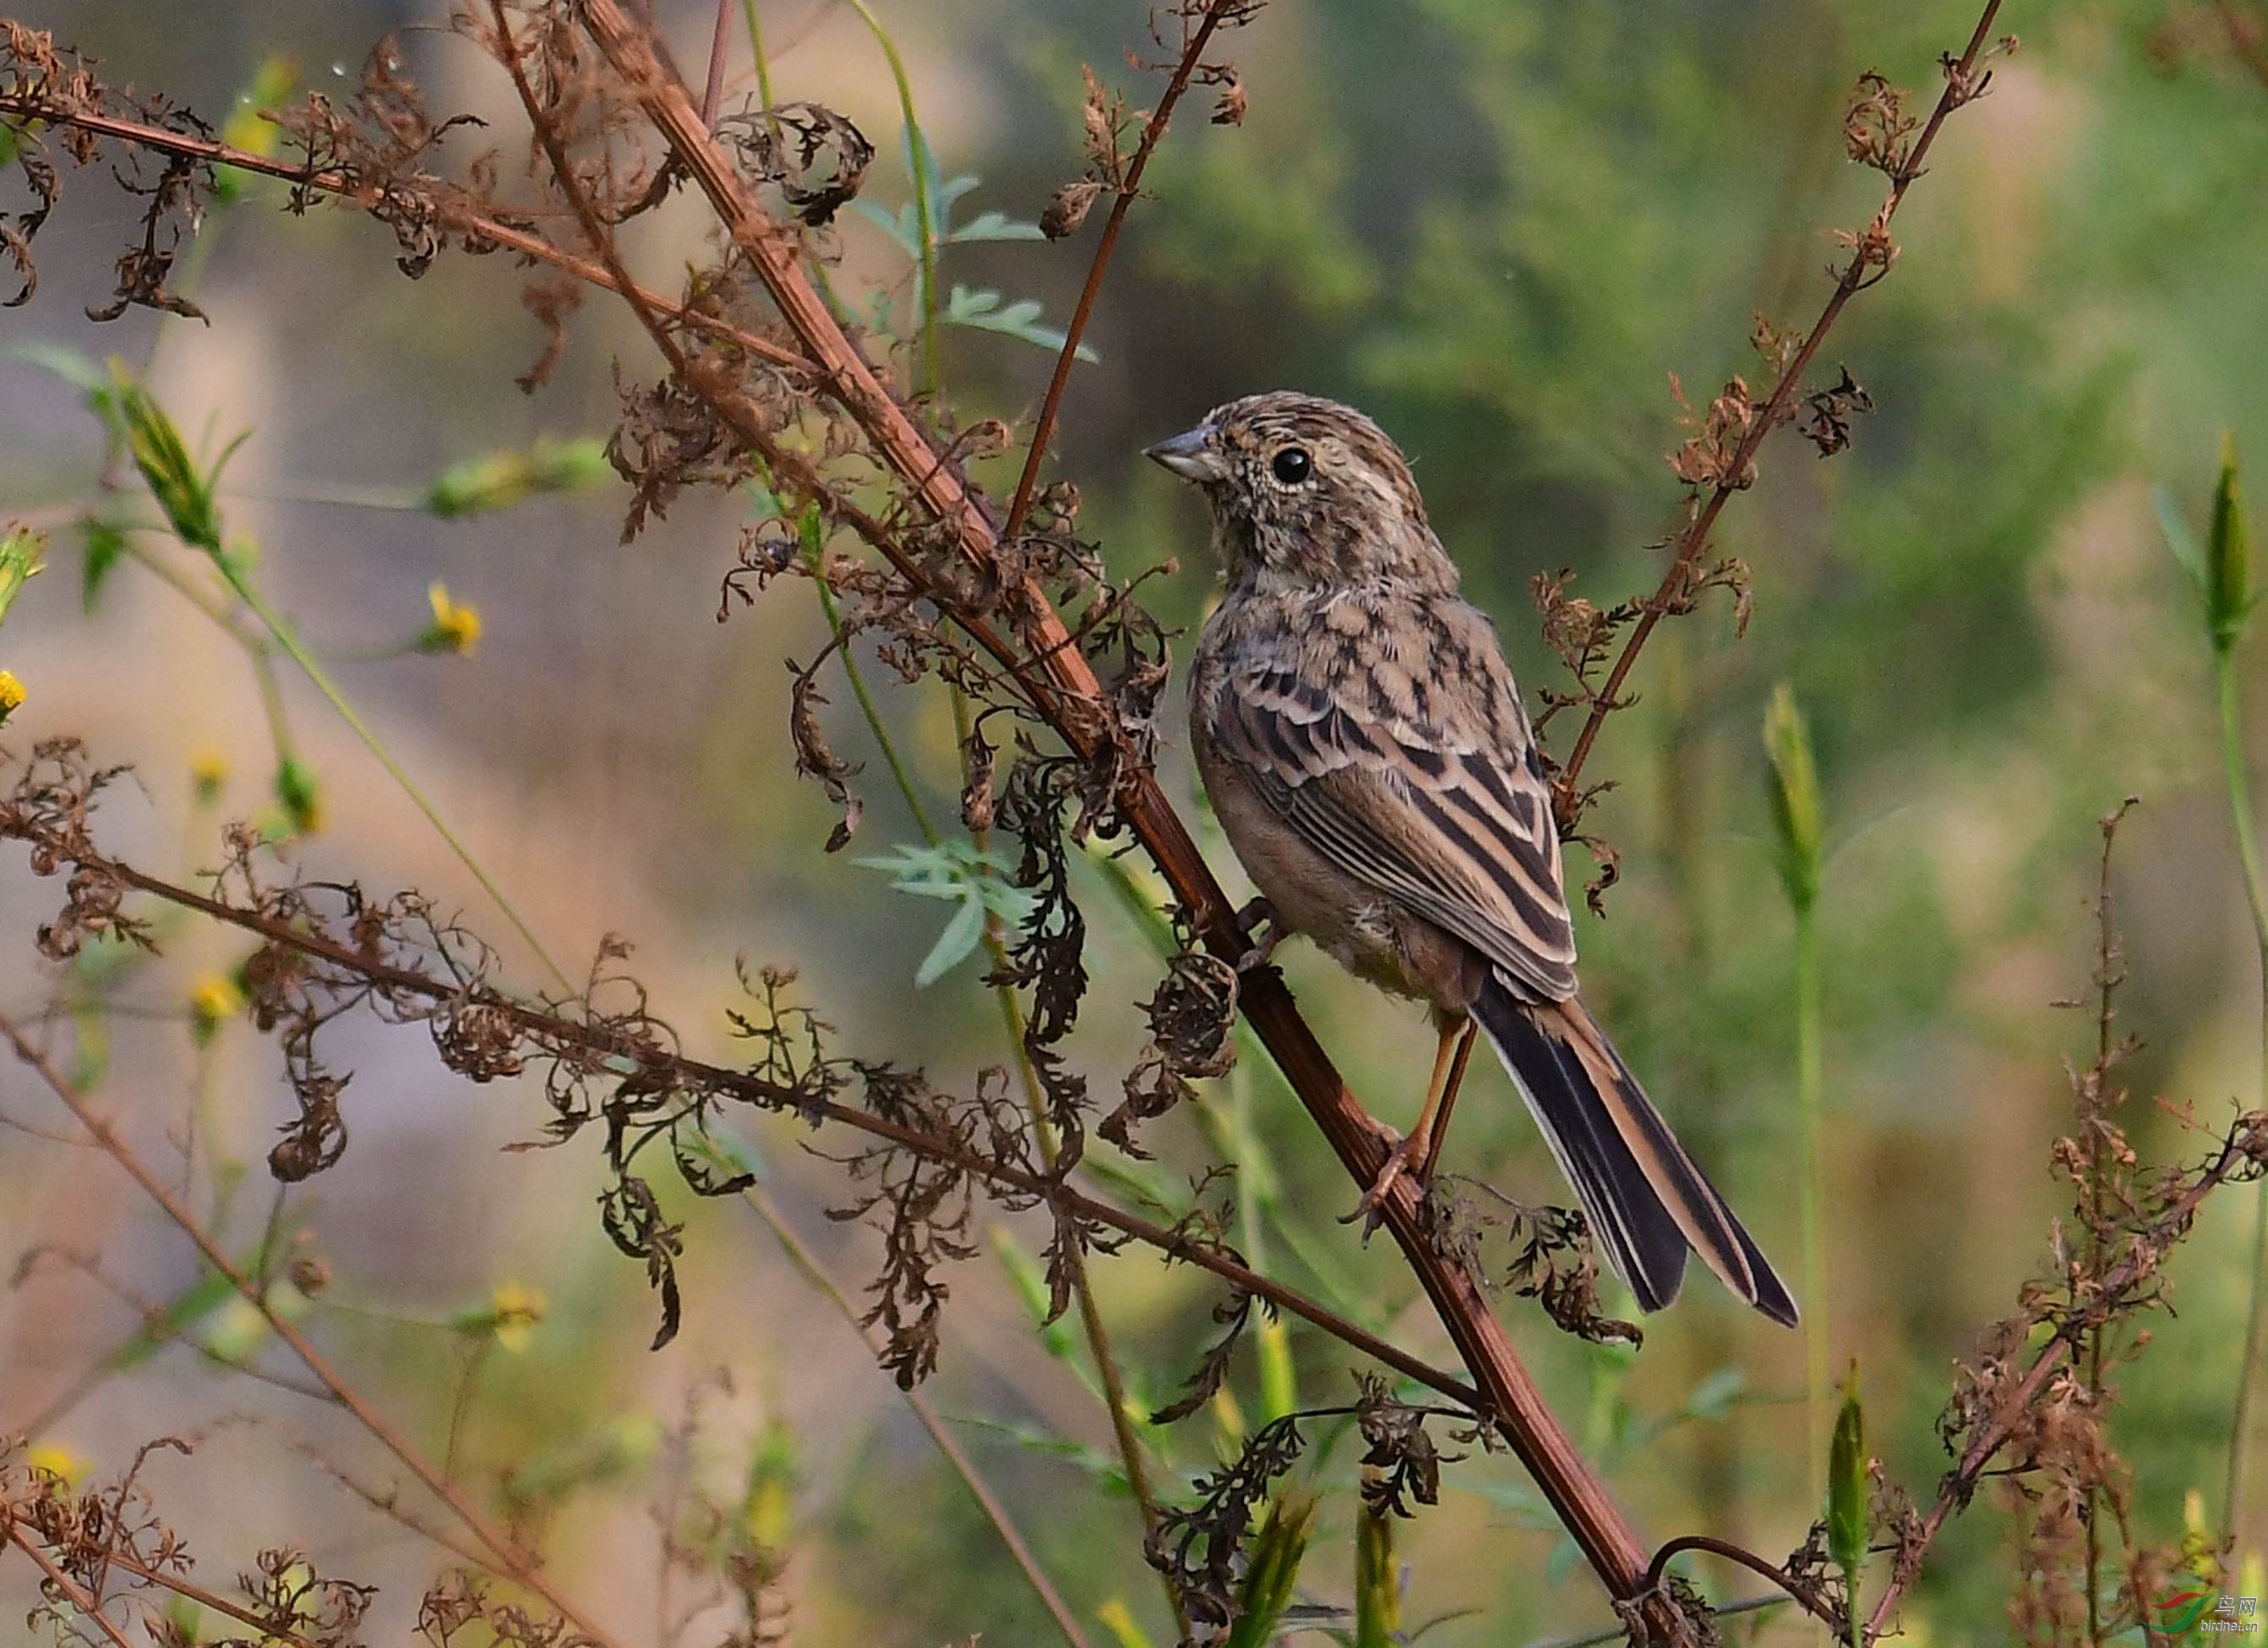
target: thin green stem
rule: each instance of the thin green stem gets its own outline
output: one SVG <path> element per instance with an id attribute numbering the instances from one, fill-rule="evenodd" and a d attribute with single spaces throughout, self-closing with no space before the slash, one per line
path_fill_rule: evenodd
<path id="1" fill-rule="evenodd" d="M 368 726 L 320 662 L 298 640 L 296 634 L 250 583 L 218 561 L 239 598 L 261 621 L 278 645 L 303 672 L 406 794 L 512 925 L 563 990 L 571 991 L 574 987 L 508 898 L 425 794 Z"/>
<path id="2" fill-rule="evenodd" d="M 742 0 L 742 8 L 752 49 L 760 99 L 766 109 L 773 106 L 774 97 L 767 54 L 764 47 L 757 0 Z"/>
<path id="3" fill-rule="evenodd" d="M 822 575 L 818 555 L 806 556 L 819 600 L 852 692 L 895 784 L 921 835 L 932 849 L 942 841 L 901 757 L 855 658 L 833 592 Z"/>
<path id="4" fill-rule="evenodd" d="M 234 627 L 226 602 L 218 590 L 204 586 L 140 545 L 129 535 L 126 541 L 126 555 L 175 591 L 206 616 L 242 643 L 246 638 Z M 168 529 L 151 527 L 151 532 Z"/>
<path id="5" fill-rule="evenodd" d="M 1049 1578 L 1005 1509 L 919 1388 L 904 1388 L 902 1397 L 1000 1537 L 1019 1568 L 1071 1648 L 1087 1648 L 1086 1638 L 1064 1600 Z M 742 1199 L 766 1225 L 793 1267 L 813 1288 L 826 1298 L 863 1341 L 868 1339 L 861 1313 L 784 1219 L 777 1207 L 761 1188 L 751 1186 L 741 1192 Z"/>
<path id="6" fill-rule="evenodd" d="M 1824 1191 L 1822 1109 L 1823 1085 L 1820 993 L 1820 964 L 1815 912 L 1807 904 L 1796 909 L 1794 953 L 1798 1095 L 1803 1160 L 1800 1205 L 1806 1307 L 1807 1422 L 1812 1484 L 1823 1490 L 1827 1468 L 1827 1427 L 1832 1407 L 1829 1359 L 1830 1325 L 1822 1226 Z"/>
<path id="7" fill-rule="evenodd" d="M 895 84 L 913 161 L 913 180 L 918 237 L 921 328 L 918 389 L 924 395 L 933 394 L 938 386 L 937 336 L 936 225 L 932 222 L 930 188 L 924 164 L 931 153 L 917 115 L 909 82 L 901 55 L 888 33 L 864 0 L 847 0 L 850 6 L 868 26 L 884 53 Z"/>
<path id="8" fill-rule="evenodd" d="M 2268 880 L 2264 882 L 2251 803 L 2242 733 L 2240 684 L 2232 648 L 2218 648 L 2215 654 L 2223 761 L 2235 834 L 2260 956 L 2262 988 L 2262 1102 L 2268 1103 Z M 2240 1536 L 2252 1388 L 2260 1366 L 2264 1339 L 2268 1337 L 2268 1183 L 2257 1191 L 2250 1299 L 2233 1411 L 2224 1497 L 2222 1533 Z"/>
<path id="9" fill-rule="evenodd" d="M 1075 1299 L 1120 1456 L 1147 1536 L 1157 1528 L 1160 1512 L 1107 1327 L 1095 1301 L 1083 1250 L 1075 1243 L 1070 1250 Z M 1004 982 L 993 987 L 1006 1038 L 1020 1078 L 1027 1109 L 1045 1159 L 1054 1161 L 1060 1141 L 1049 1117 L 1045 1092 L 1029 1050 L 1025 1019 L 1013 986 Z M 958 686 L 948 683 L 958 748 L 965 760 L 974 728 L 968 700 Z M 996 973 L 1005 970 L 1010 957 L 998 918 L 988 914 L 983 938 Z M 1173 1618 L 1186 1630 L 1181 1595 L 1170 1577 L 1160 1573 Z M 980 855 L 989 849 L 990 830 L 977 828 L 970 832 Z"/>
<path id="10" fill-rule="evenodd" d="M 293 758 L 294 747 L 271 651 L 264 645 L 247 646 L 247 658 L 260 694 L 277 763 L 281 764 Z"/>

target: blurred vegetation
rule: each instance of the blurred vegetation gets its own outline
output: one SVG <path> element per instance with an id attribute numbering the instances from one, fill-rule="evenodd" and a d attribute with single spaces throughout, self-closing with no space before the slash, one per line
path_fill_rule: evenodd
<path id="1" fill-rule="evenodd" d="M 1590 823 L 1620 848 L 1622 878 L 1580 931 L 1587 995 L 1694 1151 L 1793 1275 L 1801 1247 L 1796 917 L 1759 736 L 1775 686 L 1802 704 L 1823 834 L 1801 917 L 1815 924 L 1826 1282 L 1816 1368 L 1865 1368 L 1865 1447 L 1925 1491 L 1945 1468 L 1933 1425 L 1951 1368 L 2050 1259 L 2048 1163 L 2094 1026 L 2051 1004 L 2085 995 L 2097 818 L 2132 791 L 2116 868 L 2130 980 L 2129 1124 L 2146 1159 L 2194 1157 L 2233 1101 L 2261 1103 L 2254 938 L 2223 785 L 2213 651 L 2153 496 L 2203 541 L 2229 430 L 2234 462 L 2268 474 L 2268 98 L 2200 0 L 2059 0 L 2011 7 L 1992 95 L 1956 117 L 1899 221 L 1902 256 L 1853 306 L 1822 366 L 1856 378 L 1878 408 L 1830 462 L 1784 435 L 1715 535 L 1755 570 L 1756 617 L 1736 641 L 1728 602 L 1664 625 L 1588 776 L 1613 780 Z M 962 782 L 942 694 L 836 691 L 828 737 L 858 754 L 858 850 L 821 855 L 839 813 L 793 783 L 781 657 L 807 659 L 829 620 L 779 591 L 720 629 L 710 622 L 736 532 L 767 504 L 688 500 L 633 547 L 591 445 L 616 416 L 609 360 L 643 346 L 594 300 L 549 382 L 524 400 L 510 380 L 541 349 L 510 269 L 446 259 L 416 287 L 344 213 L 299 221 L 255 181 L 214 217 L 194 294 L 214 318 L 87 324 L 79 305 L 107 289 L 128 207 L 77 179 L 32 307 L 9 311 L 0 358 L 0 516 L 106 504 L 44 578 L 0 582 L 0 713 L 11 747 L 70 730 L 141 777 L 105 822 L 187 872 L 247 816 L 314 873 L 419 887 L 500 928 L 467 864 L 476 861 L 571 975 L 602 932 L 637 945 L 659 1010 L 728 1057 L 733 957 L 794 964 L 799 997 L 872 1056 L 926 1064 L 943 1081 L 1003 1061 L 977 942 L 1015 892 L 982 844 L 932 835 Z M 1299 386 L 1359 402 L 1411 453 L 1432 519 L 1496 619 L 1532 704 L 1568 684 L 1538 639 L 1528 580 L 1568 567 L 1605 605 L 1652 587 L 1679 493 L 1673 372 L 1695 400 L 1756 368 L 1751 317 L 1807 325 L 1827 290 L 1830 231 L 1866 218 L 1880 180 L 1846 166 L 1840 143 L 1856 72 L 1873 66 L 1924 92 L 1975 19 L 1958 1 L 1301 0 L 1269 8 L 1234 43 L 1250 112 L 1237 129 L 1191 107 L 1130 217 L 1051 471 L 1118 574 L 1177 564 L 1145 592 L 1191 630 L 1211 590 L 1198 507 L 1136 455 L 1211 404 L 1257 387 Z M 725 1519 L 705 1537 L 744 1553 L 798 1641 L 1046 1640 L 1042 1608 L 865 1347 L 741 1206 L 670 1196 L 688 1225 L 687 1332 L 647 1357 L 637 1270 L 588 1218 L 593 1164 L 569 1153 L 496 1155 L 537 1133 L 534 1093 L 503 1083 L 478 1094 L 372 1031 L 355 1044 L 357 1149 L 286 1204 L 261 1159 L 279 1115 L 273 1054 L 234 1016 L 230 943 L 170 931 L 162 963 L 92 950 L 77 975 L 80 1079 L 158 1144 L 198 1138 L 197 1198 L 264 1275 L 293 1233 L 327 1258 L 328 1286 L 278 1293 L 514 1524 L 550 1537 L 610 1622 L 655 1619 L 651 1511 L 703 1483 Z M 906 131 L 874 35 L 826 0 L 758 1 L 781 94 L 842 107 L 883 157 L 830 281 L 846 309 L 892 323 L 908 378 L 924 360 L 920 224 L 935 216 L 936 372 L 963 423 L 1029 416 L 1086 266 L 1086 239 L 1049 246 L 1020 232 L 1077 168 L 1081 66 L 1151 96 L 1126 67 L 1145 10 L 1112 0 L 877 1 L 927 146 Z M 304 1421 L 327 1460 L 354 1439 L 313 1415 L 249 1431 L 218 1426 L 253 1399 L 218 1364 L 258 1363 L 266 1332 L 123 1197 L 38 1095 L 0 1079 L 0 1233 L 8 1250 L 99 1245 L 166 1330 L 44 1269 L 8 1298 L 0 1430 L 115 1472 L 150 1434 L 209 1431 L 204 1446 L 261 1486 L 195 1530 L 216 1553 L 283 1534 L 380 1585 L 405 1629 L 431 1548 L 309 1472 L 288 1438 Z M 1697 1283 L 1638 1352 L 1567 1341 L 1507 1298 L 1504 1311 L 1554 1406 L 1655 1537 L 1701 1529 L 1781 1552 L 1824 1510 L 1800 1336 L 1776 1334 Z M 1285 1622 L 1382 1643 L 1558 1637 L 1612 1622 L 1516 1465 L 1480 1453 L 1408 1523 L 1369 1514 L 1359 1437 L 1332 1423 L 1272 1505 Z M 1074 1318 L 1033 1333 L 1034 1263 L 1006 1231 L 962 1267 L 932 1399 L 1097 1642 L 1170 1641 L 1100 1381 Z M 1253 1263 L 1437 1360 L 1448 1352 L 1386 1251 L 1335 1223 L 1352 1194 L 1256 1046 L 1135 1161 L 1096 1145 L 1091 1167 L 1113 1188 L 1184 1213 L 1223 1157 L 1234 1240 Z M 2268 1549 L 2268 1440 L 2255 1423 L 2244 1525 L 2213 1521 L 2221 1506 L 2262 1191 L 2221 1196 L 2174 1263 L 2154 1344 L 2115 1369 L 2114 1438 L 2152 1541 L 2232 1539 L 2241 1590 Z M 193 31 L 129 0 L 13 8 L 222 117 L 284 61 L 324 85 L 424 10 L 233 2 Z M 1288 1321 L 1240 1350 L 1226 1394 L 1176 1428 L 1136 1423 L 1161 1498 L 1182 1498 L 1237 1440 L 1300 1406 L 1344 1404 L 1349 1354 Z M 128 564 L 158 522 L 85 398 L 146 382 L 176 423 L 176 498 L 223 578 L 260 599 L 240 634 Z M 1081 867 L 1095 982 L 1077 1053 L 1108 1097 L 1141 1042 L 1135 1007 L 1155 987 L 1148 886 L 1129 864 Z M 1406 1123 L 1431 1047 L 1417 1013 L 1288 947 L 1278 959 L 1358 1092 Z M 1199 1279 L 1132 1261 L 1097 1267 L 1139 1422 L 1176 1394 L 1215 1328 Z M 1904 1619 L 1908 1638 L 1957 1644 L 2007 1639 L 2012 1519 L 1990 1496 L 1948 1528 Z M 840 1187 L 792 1122 L 765 1121 L 747 1145 L 789 1219 L 835 1276 L 872 1270 L 871 1238 L 820 1211 Z M 1504 1078 L 1478 1070 L 1448 1166 L 1532 1199 L 1562 1193 Z M 504 109 L 444 36 L 404 37 L 437 106 Z M 2257 635 L 2223 652 L 2243 727 L 2268 723 Z M 52 893 L 0 865 L 9 932 L 27 934 Z M 664 5 L 686 61 L 701 61 L 711 8 Z M 1769 1640 L 1816 1639 L 1792 1609 L 1727 1624 Z M 63 384 L 55 359 L 122 357 L 129 378 Z M 1749 1596 L 1734 1571 L 1688 1563 L 1712 1596 Z M 0 1566 L 0 1602 L 28 1597 L 31 1571 Z M 35 1008 L 28 967 L 11 971 L 5 1006 Z M 429 795 L 467 862 L 417 820 Z"/>

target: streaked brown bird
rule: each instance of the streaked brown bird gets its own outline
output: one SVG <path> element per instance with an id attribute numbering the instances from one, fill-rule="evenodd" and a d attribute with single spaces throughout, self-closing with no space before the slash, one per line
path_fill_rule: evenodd
<path id="1" fill-rule="evenodd" d="M 1649 1312 L 1676 1298 L 1690 1250 L 1741 1297 L 1778 1322 L 1795 1324 L 1797 1306 L 1755 1242 L 1675 1137 L 1577 994 L 1576 953 L 1550 790 L 1528 718 L 1490 620 L 1459 596 L 1459 573 L 1433 533 L 1405 458 L 1371 419 L 1349 407 L 1304 394 L 1272 392 L 1229 402 L 1146 455 L 1204 490 L 1227 588 L 1198 641 L 1189 685 L 1192 742 L 1201 776 L 1231 844 L 1270 907 L 1273 935 L 1304 934 L 1363 979 L 1430 1004 L 1440 1041 L 1418 1122 L 1395 1146 L 1363 1208 L 1373 1211 L 1403 1172 L 1430 1173 L 1477 1025 L 1488 1036 L 1543 1129 L 1609 1263 Z"/>

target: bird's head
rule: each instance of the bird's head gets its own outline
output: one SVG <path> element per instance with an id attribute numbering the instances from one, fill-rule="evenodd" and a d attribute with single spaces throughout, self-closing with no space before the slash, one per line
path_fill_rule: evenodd
<path id="1" fill-rule="evenodd" d="M 1396 579 L 1454 589 L 1457 575 L 1433 536 L 1406 459 L 1373 421 L 1351 406 L 1292 392 L 1270 392 L 1227 401 L 1190 430 L 1147 448 L 1145 455 L 1203 489 L 1213 514 L 1215 542 L 1232 583 L 1265 581 L 1332 587 Z"/>

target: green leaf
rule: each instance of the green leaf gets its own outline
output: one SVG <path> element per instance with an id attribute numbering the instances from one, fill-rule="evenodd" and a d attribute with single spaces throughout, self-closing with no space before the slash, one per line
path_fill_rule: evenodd
<path id="1" fill-rule="evenodd" d="M 1035 903 L 1032 894 L 1007 879 L 1012 867 L 998 853 L 979 851 L 967 840 L 954 840 L 932 847 L 925 844 L 902 844 L 888 855 L 855 860 L 861 866 L 892 873 L 894 890 L 910 894 L 959 901 L 961 907 L 945 928 L 916 975 L 917 987 L 925 987 L 971 953 L 982 938 L 988 913 L 1012 925 L 1027 921 Z"/>
<path id="2" fill-rule="evenodd" d="M 1739 1367 L 1729 1366 L 1719 1369 L 1704 1379 L 1694 1390 L 1684 1403 L 1684 1412 L 1697 1417 L 1715 1419 L 1728 1411 L 1736 1398 L 1745 1392 L 1748 1385 L 1747 1372 Z"/>
<path id="3" fill-rule="evenodd" d="M 1152 1639 L 1141 1629 L 1123 1597 L 1112 1596 L 1096 1608 L 1096 1618 L 1111 1634 L 1116 1648 L 1153 1648 Z"/>
<path id="4" fill-rule="evenodd" d="M 1238 1613 L 1228 1638 L 1228 1648 L 1264 1648 L 1276 1639 L 1277 1629 L 1292 1599 L 1297 1574 L 1306 1554 L 1319 1502 L 1314 1494 L 1288 1490 L 1271 1499 L 1260 1529 L 1251 1545 L 1248 1563 L 1238 1596 Z"/>
<path id="5" fill-rule="evenodd" d="M 956 283 L 940 318 L 948 323 L 1005 334 L 1054 353 L 1060 353 L 1068 335 L 1061 329 L 1042 323 L 1042 305 L 1036 300 L 1027 299 L 1004 304 L 1001 294 L 988 289 L 973 290 Z M 1076 352 L 1077 359 L 1097 364 L 1101 358 L 1083 342 Z"/>
<path id="6" fill-rule="evenodd" d="M 45 534 L 27 527 L 15 526 L 0 533 L 0 619 L 4 617 L 27 582 L 40 571 L 46 542 Z"/>
<path id="7" fill-rule="evenodd" d="M 210 1271 L 165 1304 L 141 1332 L 114 1352 L 104 1365 L 108 1370 L 120 1371 L 139 1365 L 208 1320 L 226 1302 L 237 1297 L 233 1283 L 217 1271 Z M 257 1254 L 249 1255 L 256 1267 Z"/>
<path id="8" fill-rule="evenodd" d="M 2160 530 L 2172 555 L 2202 595 L 2208 586 L 2205 552 L 2179 513 L 2176 501 L 2169 489 L 2161 485 L 2153 491 L 2153 504 Z"/>
<path id="9" fill-rule="evenodd" d="M 1071 1323 L 1064 1314 L 1050 1315 L 1051 1291 L 1042 1264 L 1005 1225 L 994 1225 L 990 1232 L 993 1247 L 1012 1287 L 1041 1332 L 1046 1350 L 1058 1361 L 1071 1361 L 1076 1357 L 1078 1341 Z"/>
<path id="10" fill-rule="evenodd" d="M 219 479 L 228 461 L 247 436 L 240 436 L 225 448 L 208 469 L 198 465 L 173 420 L 146 388 L 116 367 L 112 373 L 120 425 L 135 463 L 177 536 L 185 543 L 220 558 L 223 553 L 223 534 L 217 497 Z"/>
<path id="11" fill-rule="evenodd" d="M 80 351 L 55 344 L 35 342 L 16 346 L 4 352 L 9 356 L 44 368 L 85 394 L 92 404 L 108 395 L 111 384 L 99 365 L 90 357 Z"/>
<path id="12" fill-rule="evenodd" d="M 2217 650 L 2228 651 L 2242 636 L 2257 596 L 2252 589 L 2250 532 L 2238 478 L 2236 452 L 2233 435 L 2225 434 L 2207 541 L 2205 585 L 2209 629 Z"/>
<path id="13" fill-rule="evenodd" d="M 975 952 L 983 938 L 986 912 L 982 901 L 973 897 L 966 901 L 941 932 L 915 975 L 916 988 L 925 988 Z"/>
<path id="14" fill-rule="evenodd" d="M 953 229 L 944 238 L 953 243 L 994 241 L 1027 241 L 1044 240 L 1046 237 L 1037 223 L 1010 219 L 998 210 L 988 210 Z"/>
<path id="15" fill-rule="evenodd" d="M 82 541 L 84 553 L 83 610 L 90 615 L 95 611 L 100 589 L 127 548 L 125 533 L 116 523 L 96 517 L 82 522 Z"/>
<path id="16" fill-rule="evenodd" d="M 320 832 L 323 816 L 320 787 L 313 770 L 295 756 L 286 756 L 280 761 L 274 779 L 275 792 L 291 834 L 308 835 Z"/>
<path id="17" fill-rule="evenodd" d="M 1259 1324 L 1256 1347 L 1261 1387 L 1261 1419 L 1263 1424 L 1285 1416 L 1298 1408 L 1297 1378 L 1288 1324 L 1279 1317 L 1268 1317 Z"/>
<path id="18" fill-rule="evenodd" d="M 1866 1557 L 1867 1529 L 1867 1465 L 1857 1365 L 1854 1358 L 1845 1384 L 1844 1400 L 1833 1430 L 1829 1475 L 1826 1542 L 1830 1558 L 1852 1580 L 1855 1594 L 1855 1577 Z"/>

